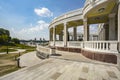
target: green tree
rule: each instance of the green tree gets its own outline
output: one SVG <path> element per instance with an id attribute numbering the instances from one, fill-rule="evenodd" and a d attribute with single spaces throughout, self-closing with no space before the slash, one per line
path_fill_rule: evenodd
<path id="1" fill-rule="evenodd" d="M 1 28 L 0 29 L 0 44 L 4 44 L 8 42 L 8 40 L 9 42 L 11 38 L 10 35 L 9 31 L 5 29 Z"/>
<path id="2" fill-rule="evenodd" d="M 20 44 L 20 40 L 17 38 L 12 38 L 12 42 L 17 43 L 15 44 Z"/>

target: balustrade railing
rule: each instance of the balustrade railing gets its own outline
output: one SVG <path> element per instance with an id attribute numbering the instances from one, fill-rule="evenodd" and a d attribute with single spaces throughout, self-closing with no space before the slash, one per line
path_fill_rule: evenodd
<path id="1" fill-rule="evenodd" d="M 103 51 L 107 51 L 114 52 L 118 52 L 117 48 L 118 50 L 118 43 L 120 42 L 114 41 L 87 41 L 85 42 L 84 43 L 84 48 L 89 49 Z"/>
<path id="2" fill-rule="evenodd" d="M 37 51 L 42 53 L 49 54 L 50 52 L 50 48 L 45 47 L 41 46 L 37 46 Z"/>
<path id="3" fill-rule="evenodd" d="M 84 44 L 83 42 L 77 41 L 72 41 L 68 42 L 68 47 L 81 48 L 83 48 Z"/>
<path id="4" fill-rule="evenodd" d="M 119 42 L 117 41 L 82 41 L 84 42 L 80 41 L 70 41 L 68 42 L 67 43 L 67 47 L 80 48 L 85 49 L 98 51 L 103 52 L 115 52 L 113 53 L 118 52 L 118 46 Z M 56 41 L 55 44 L 55 46 L 64 47 L 64 42 L 62 41 Z"/>
<path id="5" fill-rule="evenodd" d="M 49 44 L 50 46 L 54 46 L 54 45 L 53 41 L 50 41 Z"/>
<path id="6" fill-rule="evenodd" d="M 55 44 L 55 46 L 63 47 L 64 46 L 64 42 L 62 41 L 56 41 Z"/>

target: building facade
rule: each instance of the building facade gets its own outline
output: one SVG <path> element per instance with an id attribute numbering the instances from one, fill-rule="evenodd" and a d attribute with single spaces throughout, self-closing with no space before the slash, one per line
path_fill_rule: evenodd
<path id="1" fill-rule="evenodd" d="M 53 48 L 53 47 L 57 50 L 61 50 L 65 51 L 81 53 L 82 54 L 86 57 L 92 59 L 101 61 L 105 62 L 114 63 L 120 64 L 120 53 L 119 55 L 120 49 L 120 3 L 119 5 L 120 0 L 86 0 L 85 4 L 83 8 L 72 11 L 60 16 L 55 19 L 50 23 L 49 28 L 50 37 L 49 46 Z M 92 24 L 99 24 L 98 29 L 99 27 L 97 39 L 98 40 L 90 41 L 90 33 L 89 26 Z M 78 41 L 77 38 L 78 35 L 77 31 L 77 27 L 80 26 L 84 26 L 84 34 L 82 35 L 83 39 L 83 41 Z M 73 28 L 72 42 L 70 39 L 69 41 L 69 35 L 68 30 L 69 28 Z M 56 36 L 56 34 L 59 38 L 57 40 Z"/>

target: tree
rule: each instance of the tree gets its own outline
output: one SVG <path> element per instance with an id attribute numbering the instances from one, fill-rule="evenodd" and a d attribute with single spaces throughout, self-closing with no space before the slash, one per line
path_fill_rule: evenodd
<path id="1" fill-rule="evenodd" d="M 8 40 L 9 42 L 11 38 L 10 35 L 9 31 L 5 29 L 1 28 L 0 29 L 0 44 L 4 44 L 8 42 Z"/>
<path id="2" fill-rule="evenodd" d="M 17 38 L 12 38 L 12 42 L 17 43 L 15 44 L 20 44 L 20 40 Z"/>

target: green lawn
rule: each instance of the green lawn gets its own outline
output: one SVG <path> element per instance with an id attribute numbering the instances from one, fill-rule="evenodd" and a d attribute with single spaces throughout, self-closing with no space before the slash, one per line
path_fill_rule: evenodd
<path id="1" fill-rule="evenodd" d="M 8 47 L 9 48 L 8 51 L 10 52 L 17 51 L 17 49 L 22 49 L 31 50 L 35 50 L 35 47 L 28 46 L 21 44 L 9 44 Z M 0 52 L 7 52 L 7 46 L 3 45 L 5 46 L 0 46 Z M 11 50 L 11 48 L 12 48 L 12 49 Z"/>
<path id="2" fill-rule="evenodd" d="M 7 52 L 7 49 L 1 49 L 0 47 L 0 52 Z M 18 51 L 15 49 L 8 49 L 9 52 Z"/>
<path id="3" fill-rule="evenodd" d="M 17 67 L 17 63 L 15 59 L 16 56 L 16 58 L 20 56 L 19 55 L 18 53 L 14 54 L 16 53 L 10 54 L 12 53 L 8 54 L 0 54 L 0 76 L 2 76 L 6 74 L 10 73 L 19 69 L 21 69 Z M 26 49 L 26 51 L 22 53 L 19 54 L 22 55 L 28 52 L 35 51 L 35 47 L 32 47 L 24 45 L 18 44 L 13 45 L 15 46 L 9 46 L 9 48 L 13 48 L 14 49 L 10 51 L 14 51 L 14 50 L 19 48 L 22 49 Z M 3 49 L 6 49 L 6 46 L 0 46 L 0 49 L 6 51 Z"/>

